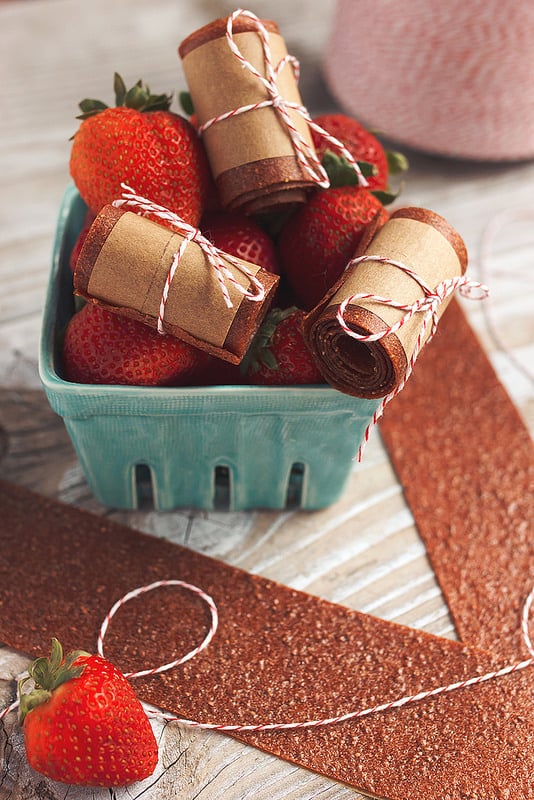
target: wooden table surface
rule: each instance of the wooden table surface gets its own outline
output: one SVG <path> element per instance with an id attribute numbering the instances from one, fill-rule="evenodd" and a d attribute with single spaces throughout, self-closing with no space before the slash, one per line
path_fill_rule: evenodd
<path id="1" fill-rule="evenodd" d="M 61 420 L 50 409 L 39 383 L 37 359 L 41 318 L 58 206 L 68 179 L 69 138 L 76 129 L 77 102 L 86 95 L 112 100 L 112 74 L 117 69 L 130 84 L 141 77 L 159 92 L 186 88 L 176 50 L 181 39 L 195 28 L 236 8 L 213 0 L 126 0 L 82 2 L 78 0 L 36 0 L 0 3 L 0 61 L 2 77 L 0 127 L 0 425 L 7 431 L 0 439 L 0 477 L 220 558 L 237 566 L 374 615 L 453 638 L 456 633 L 377 429 L 373 433 L 362 464 L 355 464 L 347 491 L 333 507 L 318 512 L 196 512 L 185 508 L 170 512 L 121 512 L 101 507 L 90 494 Z M 455 161 L 408 151 L 411 165 L 401 202 L 428 207 L 445 216 L 464 238 L 470 253 L 470 276 L 488 281 L 493 295 L 486 304 L 461 302 L 506 388 L 531 430 L 534 421 L 533 388 L 534 163 L 491 164 Z M 153 786 L 116 791 L 117 799 L 139 796 L 152 800 L 226 797 L 230 800 L 289 798 L 296 800 L 361 797 L 356 791 L 271 757 L 226 736 L 168 726 L 162 735 L 162 769 Z M 256 0 L 253 11 L 278 21 L 290 49 L 302 62 L 301 94 L 312 114 L 336 108 L 321 79 L 321 62 L 335 8 L 334 2 Z M 110 792 L 69 788 L 44 781 L 25 766 L 20 735 L 8 720 L 12 747 L 4 747 L 6 774 L 0 770 L 0 798 L 94 800 L 110 796 Z M 27 657 L 2 646 L 0 650 L 0 701 L 5 705 L 13 695 L 15 677 L 25 668 Z"/>

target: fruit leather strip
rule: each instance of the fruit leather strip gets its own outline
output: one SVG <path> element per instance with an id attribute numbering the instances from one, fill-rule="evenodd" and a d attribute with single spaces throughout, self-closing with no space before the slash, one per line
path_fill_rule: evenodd
<path id="1" fill-rule="evenodd" d="M 352 339 L 343 331 L 336 316 L 342 302 L 355 294 L 368 293 L 409 305 L 423 297 L 423 291 L 416 281 L 396 266 L 370 261 L 349 266 L 337 284 L 308 316 L 305 325 L 307 341 L 325 378 L 335 388 L 350 395 L 372 399 L 386 396 L 402 382 L 423 326 L 424 315 L 418 312 L 395 333 L 391 333 L 376 341 L 365 342 Z M 467 255 L 464 243 L 446 220 L 429 210 L 411 207 L 397 210 L 356 255 L 384 256 L 402 263 L 418 275 L 434 290 L 443 280 L 463 275 L 467 265 Z M 357 333 L 366 335 L 380 333 L 399 321 L 405 312 L 374 300 L 361 299 L 348 303 L 344 315 L 345 322 Z M 450 300 L 446 299 L 438 306 L 438 317 L 442 314 Z M 427 339 L 432 327 L 428 325 L 423 341 Z"/>
<path id="2" fill-rule="evenodd" d="M 534 577 L 533 496 L 533 449 L 529 433 L 497 376 L 458 304 L 453 301 L 431 346 L 423 353 L 415 371 L 405 388 L 388 407 L 381 423 L 381 432 L 451 612 L 459 635 L 464 642 L 501 654 L 505 658 L 523 658 L 526 652 L 519 631 L 520 609 Z"/>
<path id="3" fill-rule="evenodd" d="M 56 634 L 66 647 L 94 649 L 101 622 L 113 603 L 127 591 L 159 579 L 177 578 L 197 585 L 213 597 L 219 609 L 220 625 L 213 641 L 203 653 L 176 670 L 134 681 L 141 699 L 183 716 L 206 722 L 239 723 L 295 721 L 340 714 L 501 667 L 492 656 L 455 642 L 365 615 L 256 576 L 164 540 L 150 536 L 5 483 L 0 483 L 0 529 L 3 557 L 0 567 L 0 638 L 10 646 L 35 655 L 48 650 L 51 636 Z M 285 759 L 372 794 L 394 800 L 430 800 L 511 797 L 521 800 L 534 797 L 531 779 L 534 769 L 534 669 L 526 669 L 515 674 L 390 712 L 316 729 L 237 734 L 238 738 Z M 124 605 L 114 617 L 105 641 L 105 655 L 124 670 L 135 671 L 169 662 L 198 645 L 206 631 L 210 615 L 199 598 L 178 588 L 161 588 Z"/>
<path id="4" fill-rule="evenodd" d="M 301 181 L 301 169 L 293 156 L 280 156 L 275 158 L 267 158 L 251 163 L 242 165 L 237 169 L 231 169 L 224 172 L 216 179 L 216 185 L 223 204 L 229 210 L 236 210 L 248 215 L 291 210 L 291 206 L 305 202 L 307 194 L 297 187 Z"/>
<path id="5" fill-rule="evenodd" d="M 184 236 L 164 226 L 129 211 L 107 205 L 100 213 L 88 232 L 79 256 L 74 275 L 74 287 L 78 294 L 109 309 L 157 328 L 161 298 L 169 270 Z M 270 304 L 279 279 L 256 265 L 240 260 L 241 264 L 261 282 L 265 290 L 265 300 L 255 301 L 246 297 L 227 280 L 226 285 L 234 307 L 228 308 L 215 272 L 199 244 L 195 240 L 187 245 L 170 287 L 163 322 L 163 331 L 233 363 L 240 363 Z M 248 290 L 250 279 L 228 261 L 225 265 L 244 289 Z"/>
<path id="6" fill-rule="evenodd" d="M 271 106 L 239 114 L 209 126 L 202 134 L 223 207 L 255 213 L 306 200 L 306 190 L 315 187 L 315 182 L 299 163 L 287 126 L 276 109 Z M 211 119 L 249 104 L 254 104 L 270 99 L 268 91 L 262 82 L 248 70 L 232 52 L 226 39 L 226 19 L 218 19 L 194 32 L 181 43 L 178 49 L 198 121 L 202 125 Z M 233 23 L 234 40 L 244 57 L 263 76 L 267 75 L 263 44 L 254 20 L 240 15 Z M 287 63 L 276 75 L 276 90 L 285 100 L 303 106 L 291 63 Z M 272 62 L 274 66 L 287 56 L 286 46 L 276 24 L 269 20 L 260 20 L 267 30 Z M 307 122 L 296 111 L 288 110 L 292 123 L 314 153 L 313 145 Z"/>

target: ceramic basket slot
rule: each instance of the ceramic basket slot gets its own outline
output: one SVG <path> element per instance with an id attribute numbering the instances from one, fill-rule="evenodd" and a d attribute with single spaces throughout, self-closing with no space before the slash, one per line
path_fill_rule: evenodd
<path id="1" fill-rule="evenodd" d="M 213 503 L 214 508 L 218 510 L 229 510 L 232 504 L 231 500 L 232 492 L 232 475 L 231 468 L 222 464 L 215 467 L 213 475 L 213 484 L 214 488 Z"/>
<path id="2" fill-rule="evenodd" d="M 153 509 L 155 505 L 154 500 L 154 496 L 153 473 L 151 468 L 148 464 L 142 463 L 137 463 L 133 469 L 134 492 L 136 507 L 139 509 L 144 509 L 148 510 Z"/>

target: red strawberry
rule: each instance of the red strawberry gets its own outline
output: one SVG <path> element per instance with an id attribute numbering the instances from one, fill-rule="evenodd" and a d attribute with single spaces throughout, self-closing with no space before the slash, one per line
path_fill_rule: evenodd
<path id="1" fill-rule="evenodd" d="M 202 232 L 216 247 L 225 252 L 262 267 L 271 273 L 279 274 L 279 267 L 274 242 L 261 226 L 249 217 L 239 213 L 223 212 L 206 214 L 201 223 Z"/>
<path id="2" fill-rule="evenodd" d="M 249 382 L 262 385 L 295 385 L 324 383 L 324 379 L 315 364 L 303 337 L 302 328 L 304 313 L 301 309 L 292 307 L 287 309 L 272 309 L 267 315 L 242 363 L 242 368 Z"/>
<path id="3" fill-rule="evenodd" d="M 204 147 L 192 125 L 184 118 L 169 111 L 171 100 L 169 95 L 151 95 L 149 88 L 140 81 L 128 92 L 120 76 L 115 75 L 116 107 L 111 108 L 99 101 L 87 99 L 80 103 L 82 123 L 74 137 L 70 159 L 70 173 L 83 199 L 95 214 L 122 194 L 121 183 L 126 183 L 137 193 L 171 210 L 193 225 L 197 226 L 213 186 Z"/>
<path id="4" fill-rule="evenodd" d="M 207 364 L 195 381 L 195 385 L 209 386 L 218 385 L 234 385 L 243 383 L 243 376 L 240 365 L 233 364 L 215 356 L 211 356 Z"/>
<path id="5" fill-rule="evenodd" d="M 35 689 L 26 694 L 20 693 L 20 716 L 23 729 L 27 758 L 31 767 L 51 779 L 65 783 L 92 786 L 125 786 L 148 777 L 154 772 L 158 758 L 158 746 L 148 719 L 130 684 L 119 670 L 103 658 L 80 651 L 70 653 L 64 660 L 61 645 L 54 638 L 50 658 L 40 658 L 33 662 L 28 671 L 35 684 Z M 21 681 L 19 692 L 23 687 L 25 681 Z"/>
<path id="6" fill-rule="evenodd" d="M 317 305 L 329 289 L 338 279 L 351 258 L 368 226 L 376 216 L 383 225 L 389 214 L 377 198 L 365 188 L 349 186 L 319 191 L 287 221 L 282 229 L 278 243 L 283 273 L 300 306 L 307 310 Z"/>
<path id="7" fill-rule="evenodd" d="M 88 303 L 70 319 L 65 334 L 62 357 L 64 375 L 67 380 L 78 383 L 176 386 L 194 382 L 197 374 L 202 372 L 208 361 L 208 354 L 177 338 L 161 334 L 146 325 L 111 312 L 95 304 Z"/>
<path id="8" fill-rule="evenodd" d="M 356 120 L 343 114 L 327 114 L 316 117 L 313 121 L 341 142 L 351 154 L 356 161 L 371 163 L 375 168 L 375 173 L 367 176 L 368 190 L 387 191 L 389 175 L 405 171 L 408 166 L 407 160 L 402 154 L 385 150 L 381 142 L 370 132 Z M 329 174 L 335 171 L 336 175 L 332 182 L 332 186 L 347 184 L 348 180 L 338 176 L 346 174 L 339 163 L 340 152 L 318 133 L 312 130 L 312 137 L 315 148 Z"/>

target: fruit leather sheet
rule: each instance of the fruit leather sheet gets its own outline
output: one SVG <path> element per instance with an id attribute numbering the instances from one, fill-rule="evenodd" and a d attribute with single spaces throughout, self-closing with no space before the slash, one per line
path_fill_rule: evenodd
<path id="1" fill-rule="evenodd" d="M 452 301 L 431 344 L 422 354 L 406 387 L 385 410 L 379 427 L 452 615 L 460 637 L 463 641 L 509 658 L 524 658 L 526 653 L 519 626 L 522 605 L 534 581 L 534 450 L 529 432 L 497 376 L 458 303 Z"/>
<path id="2" fill-rule="evenodd" d="M 103 208 L 91 226 L 82 246 L 74 272 L 74 287 L 77 294 L 110 310 L 157 328 L 160 317 L 163 331 L 236 365 L 241 361 L 272 301 L 279 278 L 256 265 L 235 258 L 235 265 L 219 250 L 223 265 L 233 280 L 222 275 L 232 306 L 227 305 L 220 282 L 201 245 L 195 240 L 187 243 L 169 286 L 163 314 L 161 308 L 163 294 L 185 236 L 138 214 L 108 205 Z M 263 299 L 258 299 L 258 288 L 263 290 Z M 246 296 L 243 292 L 250 292 L 256 299 Z M 258 282 L 253 288 L 251 277 Z"/>
<path id="3" fill-rule="evenodd" d="M 173 671 L 135 681 L 137 693 L 144 700 L 185 717 L 205 722 L 248 723 L 295 721 L 337 715 L 480 674 L 502 666 L 501 659 L 483 651 L 353 611 L 240 570 L 187 549 L 37 495 L 4 482 L 0 486 L 2 560 L 0 564 L 0 638 L 10 646 L 33 655 L 47 653 L 53 634 L 68 648 L 94 649 L 102 620 L 114 602 L 130 589 L 167 577 L 196 584 L 213 597 L 219 608 L 220 627 L 213 641 L 201 655 Z M 235 734 L 245 742 L 370 794 L 392 800 L 473 800 L 483 798 L 534 799 L 534 670 L 528 668 L 508 676 L 381 714 L 319 728 L 272 732 Z M 126 604 L 114 617 L 105 642 L 105 655 L 125 671 L 157 666 L 187 652 L 203 639 L 208 620 L 206 608 L 196 596 L 168 586 Z"/>

